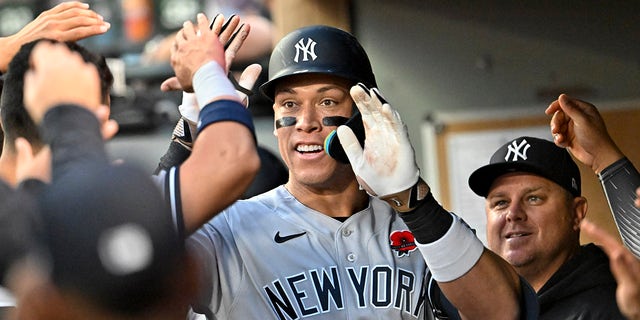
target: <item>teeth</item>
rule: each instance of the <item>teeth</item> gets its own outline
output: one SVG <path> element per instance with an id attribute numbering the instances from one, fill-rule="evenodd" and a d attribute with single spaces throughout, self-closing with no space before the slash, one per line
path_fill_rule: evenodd
<path id="1" fill-rule="evenodd" d="M 300 145 L 298 146 L 297 146 L 296 150 L 300 152 L 312 152 L 319 151 L 323 149 L 323 147 L 319 145 Z"/>
<path id="2" fill-rule="evenodd" d="M 509 236 L 508 237 L 508 238 L 512 238 L 524 236 L 526 234 L 522 233 L 517 233 L 519 234 L 512 234 Z"/>

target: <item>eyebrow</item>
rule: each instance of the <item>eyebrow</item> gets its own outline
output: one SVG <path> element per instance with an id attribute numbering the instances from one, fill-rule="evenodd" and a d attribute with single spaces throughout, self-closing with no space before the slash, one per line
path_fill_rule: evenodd
<path id="1" fill-rule="evenodd" d="M 320 88 L 315 92 L 321 93 L 329 91 L 334 89 L 341 90 L 342 88 L 341 86 L 337 85 L 328 85 Z M 279 93 L 284 93 L 295 94 L 296 92 L 295 88 L 289 87 L 284 87 L 286 88 L 279 89 L 275 91 L 276 96 Z"/>
<path id="2" fill-rule="evenodd" d="M 546 189 L 545 186 L 541 185 L 535 185 L 537 186 L 529 187 L 524 189 L 523 194 L 527 194 L 541 190 Z M 503 191 L 499 191 L 497 192 L 492 192 L 487 195 L 486 199 L 494 198 L 495 197 L 502 197 L 507 193 Z"/>

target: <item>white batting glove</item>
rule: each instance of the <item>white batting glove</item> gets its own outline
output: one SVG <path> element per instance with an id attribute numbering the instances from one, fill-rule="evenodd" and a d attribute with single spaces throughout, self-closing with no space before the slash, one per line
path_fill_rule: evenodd
<path id="1" fill-rule="evenodd" d="M 364 149 L 360 145 L 353 131 L 348 127 L 343 125 L 337 128 L 337 134 L 342 145 L 361 186 L 370 194 L 385 199 L 392 195 L 410 190 L 419 182 L 419 171 L 415 159 L 414 151 L 409 139 L 408 132 L 397 111 L 388 104 L 376 88 L 370 90 L 361 83 L 352 87 L 350 93 L 361 113 L 366 135 Z"/>
<path id="2" fill-rule="evenodd" d="M 185 121 L 189 128 L 189 132 L 191 136 L 190 146 L 192 146 L 193 141 L 195 141 L 195 136 L 197 132 L 197 125 L 199 113 L 200 109 L 199 109 L 195 93 L 189 93 L 183 90 L 182 96 L 182 100 L 181 104 L 178 108 L 181 116 Z M 184 125 L 183 121 L 179 121 L 178 124 L 174 130 L 174 134 L 180 134 L 180 127 Z M 181 132 L 184 136 L 184 130 Z"/>
<path id="3" fill-rule="evenodd" d="M 186 120 L 191 124 L 197 124 L 200 109 L 197 102 L 196 95 L 193 93 L 191 93 L 184 91 L 182 93 L 182 101 L 180 106 L 178 107 L 181 117 Z"/>

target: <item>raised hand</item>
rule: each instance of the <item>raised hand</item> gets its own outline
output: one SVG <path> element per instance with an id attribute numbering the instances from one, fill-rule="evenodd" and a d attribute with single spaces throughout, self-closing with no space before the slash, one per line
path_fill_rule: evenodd
<path id="1" fill-rule="evenodd" d="M 195 25 L 190 21 L 185 22 L 182 29 L 177 33 L 174 44 L 171 51 L 171 64 L 182 89 L 188 92 L 193 92 L 192 81 L 194 75 L 198 69 L 207 63 L 213 61 L 223 68 L 226 64 L 223 45 L 220 41 L 218 36 L 213 30 L 209 29 L 209 22 L 204 14 L 200 13 L 197 16 L 197 24 Z"/>
<path id="2" fill-rule="evenodd" d="M 603 169 L 623 157 L 622 153 L 612 139 L 607 130 L 604 121 L 602 117 L 594 105 L 562 94 L 558 99 L 550 104 L 545 113 L 553 116 L 550 122 L 550 128 L 556 145 L 567 148 L 580 162 L 592 168 L 595 173 L 599 173 Z"/>
<path id="3" fill-rule="evenodd" d="M 339 126 L 336 132 L 360 184 L 369 194 L 382 197 L 408 190 L 418 182 L 419 172 L 415 159 L 414 150 L 409 140 L 408 132 L 397 111 L 388 104 L 376 88 L 370 89 L 360 83 L 350 90 L 351 95 L 361 113 L 366 135 L 363 149 L 355 135 L 348 126 Z"/>
<path id="4" fill-rule="evenodd" d="M 6 38 L 6 45 L 2 42 L 3 52 L 0 56 L 0 70 L 5 72 L 11 59 L 23 44 L 39 39 L 43 38 L 55 40 L 62 42 L 67 41 L 74 41 L 96 35 L 103 34 L 109 30 L 110 24 L 104 20 L 102 16 L 90 9 L 88 4 L 75 1 L 70 1 L 61 3 L 50 9 L 43 12 L 35 19 L 22 28 L 19 32 Z"/>
<path id="5" fill-rule="evenodd" d="M 46 111 L 59 104 L 74 104 L 82 106 L 93 112 L 97 111 L 101 104 L 100 80 L 95 65 L 84 61 L 80 54 L 73 52 L 63 43 L 54 43 L 47 41 L 41 41 L 34 48 L 30 57 L 31 69 L 25 74 L 24 89 L 24 100 L 25 106 L 35 123 L 40 123 Z"/>
<path id="6" fill-rule="evenodd" d="M 586 234 L 592 237 L 608 255 L 610 260 L 610 267 L 613 274 L 617 281 L 616 299 L 621 312 L 629 319 L 640 319 L 640 260 L 635 256 L 612 236 L 608 234 L 601 228 L 589 221 L 584 220 L 581 224 L 581 230 Z"/>

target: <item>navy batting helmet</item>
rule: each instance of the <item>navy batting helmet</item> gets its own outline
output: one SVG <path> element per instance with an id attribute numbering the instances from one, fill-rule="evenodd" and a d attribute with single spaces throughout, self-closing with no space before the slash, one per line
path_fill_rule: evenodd
<path id="1" fill-rule="evenodd" d="M 303 74 L 328 74 L 351 80 L 355 83 L 361 82 L 370 88 L 377 87 L 375 79 L 369 59 L 365 51 L 354 36 L 342 30 L 328 26 L 317 25 L 300 28 L 290 33 L 280 40 L 272 52 L 269 64 L 269 80 L 260 87 L 260 91 L 270 99 L 274 99 L 275 83 L 279 80 L 292 75 Z"/>

